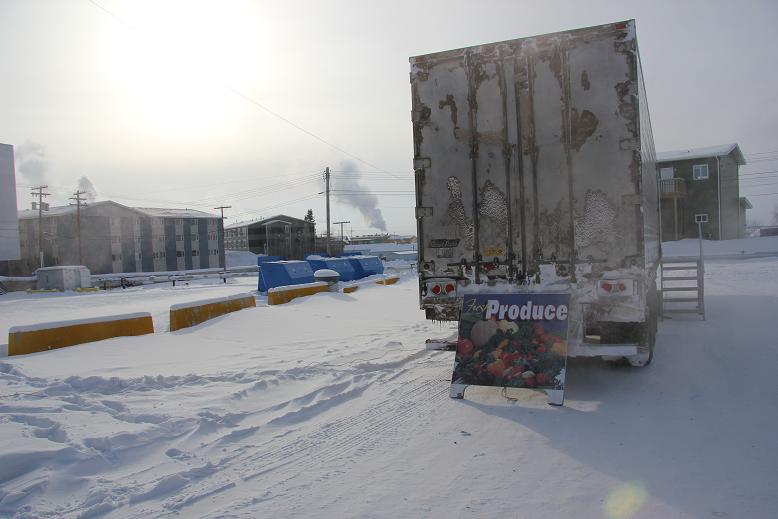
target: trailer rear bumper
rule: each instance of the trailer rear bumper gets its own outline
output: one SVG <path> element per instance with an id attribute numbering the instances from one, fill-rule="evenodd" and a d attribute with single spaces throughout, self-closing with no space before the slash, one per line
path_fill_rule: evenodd
<path id="1" fill-rule="evenodd" d="M 639 354 L 639 345 L 635 343 L 613 344 L 602 345 L 585 343 L 581 344 L 570 343 L 568 347 L 568 357 L 627 357 Z"/>

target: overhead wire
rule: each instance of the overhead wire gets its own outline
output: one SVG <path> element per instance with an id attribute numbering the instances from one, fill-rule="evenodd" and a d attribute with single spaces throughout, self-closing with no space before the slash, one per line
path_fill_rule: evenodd
<path id="1" fill-rule="evenodd" d="M 379 172 L 388 173 L 381 168 L 357 155 L 348 151 L 298 124 L 255 99 L 226 82 L 221 82 L 222 86 L 247 102 L 291 126 L 301 132 L 335 150 Z M 142 31 L 105 7 L 95 0 L 86 0 L 127 27 L 135 33 L 142 34 Z"/>
<path id="2" fill-rule="evenodd" d="M 308 200 L 313 199 L 319 196 L 319 193 L 313 193 L 299 198 L 278 203 L 273 205 L 251 210 L 241 212 L 232 214 L 230 218 L 237 218 L 245 215 L 256 214 L 260 214 L 271 209 L 284 206 L 290 204 Z"/>

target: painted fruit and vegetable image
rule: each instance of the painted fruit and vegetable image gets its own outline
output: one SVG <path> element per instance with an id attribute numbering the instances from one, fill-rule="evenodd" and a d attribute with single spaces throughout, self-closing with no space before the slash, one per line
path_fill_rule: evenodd
<path id="1" fill-rule="evenodd" d="M 452 382 L 476 385 L 550 389 L 561 388 L 562 382 L 558 377 L 566 365 L 567 325 L 566 319 L 532 319 L 510 318 L 497 312 L 493 315 L 485 309 L 487 302 L 482 296 L 465 303 L 460 323 L 455 367 Z M 518 305 L 527 304 L 527 297 L 516 296 Z"/>

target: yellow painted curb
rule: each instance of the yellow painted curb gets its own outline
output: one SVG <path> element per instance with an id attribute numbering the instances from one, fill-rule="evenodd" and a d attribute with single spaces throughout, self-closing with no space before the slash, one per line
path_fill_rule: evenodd
<path id="1" fill-rule="evenodd" d="M 399 280 L 399 276 L 388 276 L 383 279 L 379 280 L 376 281 L 376 284 L 385 285 L 391 285 L 397 283 Z"/>
<path id="2" fill-rule="evenodd" d="M 352 285 L 348 286 L 345 286 L 343 289 L 343 293 L 352 293 L 357 291 L 359 287 L 358 285 Z"/>
<path id="3" fill-rule="evenodd" d="M 250 294 L 238 294 L 238 295 L 220 298 L 196 301 L 189 303 L 174 305 L 170 307 L 170 331 L 174 331 L 193 326 L 222 315 L 229 313 L 256 306 L 255 297 Z"/>
<path id="4" fill-rule="evenodd" d="M 58 290 L 54 289 L 27 289 L 26 292 L 29 293 L 51 293 L 58 292 Z"/>
<path id="5" fill-rule="evenodd" d="M 301 285 L 294 285 L 272 288 L 268 292 L 268 305 L 277 305 L 287 303 L 298 297 L 301 297 L 329 291 L 329 285 L 324 282 L 317 282 Z"/>
<path id="6" fill-rule="evenodd" d="M 9 329 L 8 340 L 8 356 L 21 355 L 39 352 L 122 336 L 132 336 L 153 333 L 153 323 L 150 313 L 138 313 L 115 316 L 111 316 L 80 320 L 46 323 L 37 325 L 13 327 Z"/>
<path id="7" fill-rule="evenodd" d="M 76 292 L 98 292 L 100 289 L 97 287 L 80 287 L 75 289 Z"/>

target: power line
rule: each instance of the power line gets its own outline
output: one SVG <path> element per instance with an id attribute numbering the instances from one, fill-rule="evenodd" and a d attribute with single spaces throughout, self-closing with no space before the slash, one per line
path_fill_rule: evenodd
<path id="1" fill-rule="evenodd" d="M 259 179 L 255 177 L 250 177 L 252 178 L 239 179 L 206 184 L 192 185 L 187 186 L 188 189 L 197 189 L 235 183 L 250 183 L 260 181 L 264 181 L 264 179 Z M 135 193 L 140 195 L 151 194 L 160 192 L 175 191 L 180 191 L 181 187 L 173 187 L 164 189 Z M 318 173 L 308 172 L 304 173 L 297 173 L 287 177 L 287 180 L 294 180 L 298 178 L 309 177 L 313 175 L 318 176 Z"/>
<path id="2" fill-rule="evenodd" d="M 274 208 L 284 206 L 290 204 L 308 200 L 319 197 L 319 193 L 313 193 L 302 197 L 295 199 L 282 202 L 269 206 L 253 210 L 245 211 L 238 213 L 234 214 L 232 218 L 237 218 L 244 215 L 253 214 L 258 214 Z"/>

